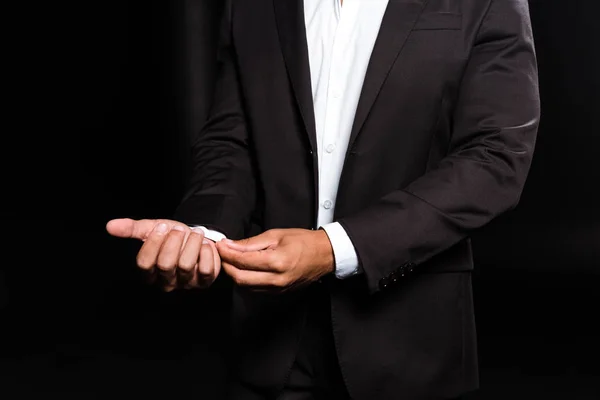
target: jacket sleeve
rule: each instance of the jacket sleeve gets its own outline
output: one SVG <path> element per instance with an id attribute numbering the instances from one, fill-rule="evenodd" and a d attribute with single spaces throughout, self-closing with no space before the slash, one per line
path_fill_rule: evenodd
<path id="1" fill-rule="evenodd" d="M 526 0 L 492 0 L 478 30 L 462 79 L 453 118 L 452 133 L 449 153 L 436 166 L 401 190 L 391 192 L 366 209 L 339 220 L 354 244 L 371 294 L 386 288 L 390 276 L 396 276 L 397 271 L 418 270 L 419 265 L 450 248 L 465 238 L 474 230 L 483 226 L 518 203 L 531 164 L 539 120 L 539 99 L 537 65 L 527 4 Z"/>
<path id="2" fill-rule="evenodd" d="M 191 162 L 193 168 L 188 190 L 176 211 L 174 218 L 190 225 L 201 225 L 220 232 L 233 239 L 242 238 L 249 224 L 250 216 L 255 204 L 256 193 L 253 160 L 250 151 L 250 142 L 243 107 L 238 72 L 235 60 L 231 29 L 232 5 L 227 0 L 225 6 L 218 47 L 218 74 L 212 106 L 206 124 L 193 140 Z"/>

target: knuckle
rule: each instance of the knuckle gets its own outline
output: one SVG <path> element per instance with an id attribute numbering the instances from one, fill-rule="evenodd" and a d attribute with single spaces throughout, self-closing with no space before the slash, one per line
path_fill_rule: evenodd
<path id="1" fill-rule="evenodd" d="M 154 266 L 154 262 L 152 261 L 148 258 L 143 255 L 138 254 L 136 258 L 136 263 L 139 268 L 146 270 L 150 269 Z"/>
<path id="2" fill-rule="evenodd" d="M 178 268 L 186 272 L 189 272 L 193 270 L 197 263 L 185 260 L 180 260 L 178 266 Z"/>
<path id="3" fill-rule="evenodd" d="M 235 283 L 240 286 L 245 286 L 245 280 L 238 274 L 234 274 L 234 276 L 232 277 Z"/>
<path id="4" fill-rule="evenodd" d="M 200 279 L 206 279 L 212 275 L 210 271 L 207 270 L 207 268 L 198 267 L 197 273 Z"/>
<path id="5" fill-rule="evenodd" d="M 284 271 L 286 266 L 286 262 L 283 258 L 279 257 L 272 259 L 271 264 L 272 268 L 277 271 Z"/>
<path id="6" fill-rule="evenodd" d="M 274 286 L 278 288 L 284 288 L 288 286 L 289 282 L 286 276 L 281 275 L 274 278 L 272 283 L 273 285 Z"/>
<path id="7" fill-rule="evenodd" d="M 175 263 L 168 260 L 163 259 L 159 259 L 156 264 L 156 266 L 159 270 L 164 271 L 170 271 L 174 269 L 175 267 Z"/>
<path id="8" fill-rule="evenodd" d="M 203 276 L 207 276 L 212 274 L 213 268 L 212 264 L 204 260 L 199 263 L 198 264 L 198 274 L 199 274 Z"/>

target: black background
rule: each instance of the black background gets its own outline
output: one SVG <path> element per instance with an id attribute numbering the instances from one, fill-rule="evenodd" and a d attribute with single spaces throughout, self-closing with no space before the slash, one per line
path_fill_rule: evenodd
<path id="1" fill-rule="evenodd" d="M 85 2 L 76 6 L 10 10 L 5 13 L 12 23 L 5 52 L 5 87 L 10 106 L 5 109 L 2 152 L 2 219 L 5 231 L 0 259 L 0 394 L 4 400 L 56 393 L 67 398 L 89 399 L 126 394 L 138 396 L 211 399 L 217 395 L 224 375 L 217 349 L 228 344 L 223 328 L 228 297 L 219 292 L 161 294 L 141 283 L 133 261 L 140 243 L 109 238 L 103 227 L 109 219 L 119 217 L 145 218 L 168 217 L 178 203 L 186 182 L 189 136 L 201 126 L 209 105 L 214 73 L 214 39 L 222 0 L 189 0 L 185 1 Z M 596 0 L 530 0 L 539 63 L 542 104 L 542 121 L 532 170 L 519 207 L 474 235 L 476 263 L 475 287 L 481 368 L 481 389 L 474 399 L 593 399 L 600 395 L 600 329 L 597 324 L 600 301 L 600 166 L 600 130 L 597 119 L 600 114 L 599 54 Z"/>

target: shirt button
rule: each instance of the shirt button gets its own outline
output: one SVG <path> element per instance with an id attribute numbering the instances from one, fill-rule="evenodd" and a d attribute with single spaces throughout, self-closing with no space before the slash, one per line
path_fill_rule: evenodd
<path id="1" fill-rule="evenodd" d="M 332 206 L 332 202 L 329 200 L 325 200 L 323 203 L 323 207 L 326 209 L 330 209 Z"/>
<path id="2" fill-rule="evenodd" d="M 326 152 L 328 153 L 332 153 L 334 151 L 335 147 L 335 145 L 333 144 L 329 144 L 326 148 Z"/>

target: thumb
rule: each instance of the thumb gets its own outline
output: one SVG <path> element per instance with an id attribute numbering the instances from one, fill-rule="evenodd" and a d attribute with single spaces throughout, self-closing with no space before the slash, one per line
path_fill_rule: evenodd
<path id="1" fill-rule="evenodd" d="M 259 235 L 252 237 L 240 240 L 235 241 L 227 239 L 223 239 L 220 243 L 224 243 L 229 247 L 235 250 L 242 252 L 247 252 L 258 251 L 276 247 L 278 239 L 268 232 L 266 232 Z"/>
<path id="2" fill-rule="evenodd" d="M 142 240 L 145 240 L 160 220 L 152 220 L 148 219 L 140 220 L 135 220 L 127 218 L 122 219 L 114 219 L 109 221 L 106 226 L 107 232 L 113 236 L 123 238 L 130 238 Z"/>

